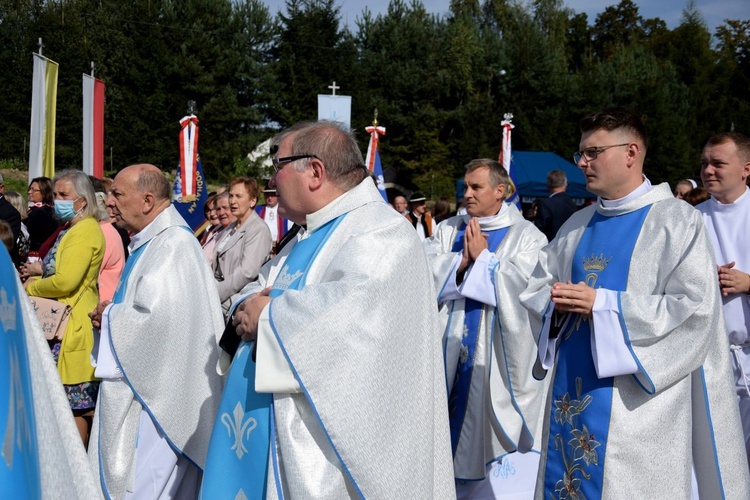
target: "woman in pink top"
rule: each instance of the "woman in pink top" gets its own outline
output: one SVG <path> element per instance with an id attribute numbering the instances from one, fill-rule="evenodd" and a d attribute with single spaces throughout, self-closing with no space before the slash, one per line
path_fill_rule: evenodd
<path id="1" fill-rule="evenodd" d="M 112 300 L 125 264 L 125 255 L 122 240 L 114 226 L 104 204 L 106 194 L 98 191 L 96 195 L 99 212 L 99 223 L 105 239 L 105 250 L 98 280 L 100 301 Z"/>

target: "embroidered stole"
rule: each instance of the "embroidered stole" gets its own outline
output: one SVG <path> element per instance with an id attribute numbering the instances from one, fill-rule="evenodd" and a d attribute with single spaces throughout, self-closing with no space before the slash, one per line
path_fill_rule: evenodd
<path id="1" fill-rule="evenodd" d="M 553 403 L 550 410 L 549 435 L 543 497 L 548 498 L 602 498 L 603 468 L 606 456 L 614 377 L 598 379 L 591 351 L 591 318 L 576 314 L 569 318 L 567 325 L 561 332 L 552 391 Z M 592 217 L 577 247 L 573 261 L 571 282 L 585 282 L 589 287 L 621 291 L 626 290 L 630 263 L 634 247 L 650 205 L 639 210 L 616 217 L 606 217 L 597 213 Z"/>
<path id="2" fill-rule="evenodd" d="M 269 450 L 275 453 L 275 445 L 272 450 L 269 445 L 276 442 L 273 417 L 273 393 L 256 393 L 255 388 L 256 363 L 252 358 L 254 343 L 243 342 L 238 349 L 229 372 L 209 446 L 200 497 L 211 498 L 229 498 L 262 499 L 266 497 Z M 330 221 L 309 234 L 307 238 L 297 242 L 288 255 L 283 267 L 276 279 L 269 295 L 273 298 L 280 296 L 285 290 L 297 290 L 304 287 L 307 273 L 318 254 L 346 214 Z"/>
<path id="3" fill-rule="evenodd" d="M 468 407 L 468 402 L 475 361 L 475 354 L 478 342 L 482 340 L 480 332 L 480 325 L 484 304 L 476 300 L 465 298 L 465 311 L 463 331 L 457 369 L 453 384 L 448 397 L 449 422 L 450 426 L 452 450 L 454 459 Z M 509 227 L 488 231 L 488 250 L 494 254 L 508 231 Z M 464 248 L 464 236 L 466 228 L 465 222 L 459 229 L 453 244 L 452 252 L 462 252 Z M 477 375 L 484 378 L 483 372 Z"/>

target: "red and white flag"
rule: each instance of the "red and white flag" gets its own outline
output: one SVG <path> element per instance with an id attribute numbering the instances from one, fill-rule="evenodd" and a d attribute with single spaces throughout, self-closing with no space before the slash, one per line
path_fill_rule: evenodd
<path id="1" fill-rule="evenodd" d="M 104 178 L 104 122 L 105 88 L 104 82 L 90 75 L 83 74 L 83 172 L 99 179 Z"/>
<path id="2" fill-rule="evenodd" d="M 192 201 L 196 199 L 197 185 L 196 178 L 198 151 L 198 118 L 192 114 L 184 117 L 180 121 L 181 130 L 179 135 L 180 151 L 180 170 L 182 186 L 182 201 Z"/>

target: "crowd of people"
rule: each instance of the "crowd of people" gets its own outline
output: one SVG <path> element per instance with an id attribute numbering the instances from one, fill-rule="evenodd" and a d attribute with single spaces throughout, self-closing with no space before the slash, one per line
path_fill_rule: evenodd
<path id="1" fill-rule="evenodd" d="M 28 296 L 53 298 L 73 309 L 63 337 L 29 344 L 30 357 L 55 366 L 62 386 L 47 385 L 68 397 L 59 417 L 75 421 L 81 439 L 39 440 L 39 448 L 65 447 L 79 493 L 90 485 L 107 498 L 294 498 L 750 498 L 750 300 L 750 262 L 743 251 L 750 228 L 750 138 L 732 131 L 709 138 L 701 157 L 701 188 L 692 180 L 653 186 L 642 170 L 649 140 L 640 117 L 620 107 L 583 116 L 580 143 L 573 156 L 597 202 L 579 209 L 567 196 L 565 172 L 551 171 L 546 178 L 551 197 L 539 201 L 532 221 L 506 200 L 514 187 L 502 164 L 488 158 L 466 164 L 464 202 L 455 215 L 445 199 L 429 210 L 419 191 L 384 204 L 352 133 L 326 121 L 299 123 L 272 138 L 273 176 L 262 191 L 256 180 L 240 177 L 210 196 L 204 207 L 208 228 L 196 237 L 170 202 L 170 185 L 154 165 L 133 165 L 121 170 L 108 186 L 73 169 L 29 183 L 29 212 L 4 215 L 14 196 L 0 196 L 0 230 Z M 42 489 L 53 488 L 59 476 L 40 473 Z M 31 331 L 39 325 L 25 318 L 22 324 Z M 89 465 L 79 465 L 86 446 Z"/>

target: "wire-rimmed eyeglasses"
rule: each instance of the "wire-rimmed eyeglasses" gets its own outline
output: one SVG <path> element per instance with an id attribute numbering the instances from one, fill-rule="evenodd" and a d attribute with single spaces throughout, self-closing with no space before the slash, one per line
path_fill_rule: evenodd
<path id="1" fill-rule="evenodd" d="M 589 147 L 584 149 L 573 153 L 573 158 L 575 163 L 578 164 L 582 158 L 587 162 L 595 160 L 598 156 L 600 154 L 609 148 L 625 146 L 629 146 L 631 143 L 622 143 L 624 144 L 608 145 L 609 146 Z"/>

